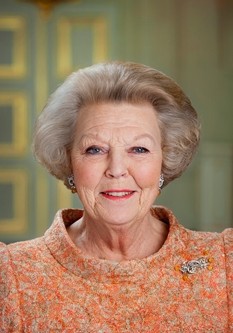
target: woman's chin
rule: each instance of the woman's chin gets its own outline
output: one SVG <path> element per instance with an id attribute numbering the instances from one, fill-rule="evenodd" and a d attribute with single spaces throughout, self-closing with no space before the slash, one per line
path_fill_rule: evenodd
<path id="1" fill-rule="evenodd" d="M 102 209 L 99 213 L 99 220 L 108 225 L 117 226 L 127 226 L 131 224 L 134 221 L 138 220 L 138 210 L 135 210 L 135 207 L 120 207 L 122 208 L 117 207 L 113 207 L 110 209 L 104 210 Z"/>

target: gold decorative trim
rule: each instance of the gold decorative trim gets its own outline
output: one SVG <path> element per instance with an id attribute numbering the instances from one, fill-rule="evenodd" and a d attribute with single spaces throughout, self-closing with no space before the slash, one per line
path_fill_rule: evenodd
<path id="1" fill-rule="evenodd" d="M 72 37 L 71 39 L 72 29 L 75 27 L 81 28 L 84 27 L 89 27 L 92 29 L 93 37 L 93 44 L 91 49 L 93 50 L 92 57 L 92 63 L 96 63 L 104 61 L 107 59 L 107 22 L 106 18 L 102 17 L 90 18 L 68 18 L 63 17 L 58 20 L 57 29 L 58 41 L 57 64 L 57 76 L 62 77 L 66 76 L 72 72 L 76 66 L 73 64 L 72 53 Z"/>
<path id="2" fill-rule="evenodd" d="M 36 83 L 35 87 L 36 101 L 36 111 L 38 115 L 41 112 L 47 100 L 48 96 L 48 75 L 47 52 L 47 48 L 48 50 L 47 43 L 48 45 L 47 36 L 47 30 L 48 32 L 47 21 L 43 21 L 43 17 L 39 12 L 37 17 L 36 32 L 36 38 L 37 46 L 36 44 L 37 51 L 35 56 L 36 62 L 36 79 L 35 77 Z"/>
<path id="3" fill-rule="evenodd" d="M 26 74 L 26 26 L 25 19 L 21 17 L 17 16 L 0 16 L 0 30 L 9 31 L 13 32 L 14 34 L 12 49 L 13 60 L 11 64 L 0 64 L 0 78 L 23 78 Z"/>
<path id="4" fill-rule="evenodd" d="M 22 93 L 14 92 L 2 92 L 0 95 L 0 105 L 9 105 L 12 107 L 13 117 L 12 129 L 13 141 L 10 143 L 0 143 L 0 156 L 5 157 L 22 156 L 26 153 L 27 149 L 28 136 L 27 121 L 27 100 L 26 96 Z M 4 126 L 4 124 L 1 125 Z"/>
<path id="5" fill-rule="evenodd" d="M 47 21 L 43 17 L 42 13 L 38 13 L 36 23 L 36 50 L 37 48 L 36 57 L 36 72 L 35 91 L 36 101 L 35 99 L 36 107 L 36 116 L 41 112 L 46 102 L 48 94 L 48 74 L 47 67 L 48 69 L 47 60 Z M 39 166 L 36 166 L 36 231 L 36 235 L 39 236 L 43 235 L 48 226 L 52 222 L 49 219 L 49 186 L 48 173 L 43 169 Z"/>
<path id="6" fill-rule="evenodd" d="M 2 236 L 12 234 L 17 235 L 21 235 L 25 233 L 28 228 L 28 224 L 27 211 L 26 204 L 28 200 L 28 178 L 26 170 L 18 170 L 20 169 L 15 170 L 11 169 L 12 170 L 0 170 L 0 183 L 9 183 L 13 185 L 13 209 L 14 217 L 11 219 L 0 219 L 0 232 Z"/>

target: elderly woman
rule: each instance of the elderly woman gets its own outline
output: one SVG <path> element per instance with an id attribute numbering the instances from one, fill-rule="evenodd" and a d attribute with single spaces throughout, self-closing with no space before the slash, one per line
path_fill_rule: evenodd
<path id="1" fill-rule="evenodd" d="M 233 230 L 227 229 L 222 234 L 190 231 L 180 225 L 170 210 L 152 205 L 163 187 L 182 174 L 191 161 L 199 142 L 199 124 L 196 113 L 189 100 L 181 89 L 172 79 L 154 69 L 139 64 L 114 62 L 91 66 L 73 73 L 53 94 L 39 118 L 35 129 L 34 150 L 37 159 L 57 178 L 63 181 L 70 190 L 78 195 L 83 205 L 83 210 L 64 209 L 58 212 L 52 225 L 42 238 L 9 245 L 1 244 L 0 293 L 1 297 L 0 320 L 1 332 L 83 332 L 113 333 L 118 332 L 233 332 Z"/>

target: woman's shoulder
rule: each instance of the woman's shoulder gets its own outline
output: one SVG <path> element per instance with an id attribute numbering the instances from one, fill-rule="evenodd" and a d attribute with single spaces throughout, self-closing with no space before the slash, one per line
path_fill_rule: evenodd
<path id="1" fill-rule="evenodd" d="M 228 228 L 221 232 L 196 231 L 187 228 L 179 223 L 172 211 L 162 206 L 154 206 L 152 213 L 155 214 L 161 220 L 168 224 L 170 229 L 169 234 L 172 235 L 172 239 L 174 239 L 180 244 L 180 248 L 185 252 L 190 254 L 190 256 L 194 255 L 200 256 L 206 253 L 210 253 L 220 261 L 225 257 L 226 263 L 230 263 L 233 270 L 233 228 Z"/>
<path id="2" fill-rule="evenodd" d="M 224 242 L 226 248 L 230 250 L 233 256 L 233 228 L 228 228 L 224 230 L 221 234 L 223 238 Z"/>
<path id="3" fill-rule="evenodd" d="M 233 260 L 233 228 L 226 229 L 221 232 L 197 231 L 188 229 L 183 226 L 179 226 L 183 231 L 185 242 L 185 247 L 191 251 L 197 249 L 200 251 L 200 249 L 203 249 L 203 252 L 210 252 L 219 256 L 226 257 L 226 260 Z"/>
<path id="4" fill-rule="evenodd" d="M 228 304 L 228 315 L 229 327 L 233 330 L 233 228 L 226 229 L 222 232 L 210 232 L 194 231 L 186 229 L 181 226 L 186 234 L 185 245 L 184 249 L 188 259 L 187 258 L 186 264 L 191 265 L 193 269 L 196 265 L 200 268 L 203 262 L 207 264 L 207 268 L 211 273 L 209 280 L 212 286 L 224 286 L 224 289 L 227 294 Z"/>
<path id="5" fill-rule="evenodd" d="M 44 243 L 43 238 L 37 238 L 32 240 L 13 243 L 7 245 L 3 243 L 0 243 L 0 286 L 1 284 L 0 293 L 0 304 L 2 300 L 6 300 L 7 295 L 11 294 L 11 298 L 16 302 L 18 298 L 18 280 L 22 281 L 26 278 L 33 280 L 34 276 L 44 270 L 46 263 L 48 263 L 52 260 L 48 258 L 51 257 Z"/>
<path id="6" fill-rule="evenodd" d="M 36 261 L 46 252 L 45 249 L 45 244 L 42 237 L 38 238 L 37 238 L 30 240 L 12 243 L 7 245 L 4 243 L 0 242 L 0 267 L 5 266 L 3 265 L 15 264 L 24 262 L 25 263 L 31 261 Z"/>
<path id="7" fill-rule="evenodd" d="M 188 233 L 191 236 L 189 237 L 204 239 L 225 239 L 231 241 L 232 241 L 233 237 L 233 228 L 229 228 L 225 229 L 221 232 L 213 231 L 206 231 L 192 230 L 188 228 L 185 228 L 185 229 Z"/>
<path id="8" fill-rule="evenodd" d="M 45 232 L 43 236 L 32 239 L 8 244 L 8 245 L 0 242 L 0 265 L 4 264 L 7 260 L 16 265 L 21 265 L 24 263 L 29 263 L 47 261 L 51 260 L 51 253 L 47 242 L 55 244 L 60 241 L 59 235 L 65 233 L 65 227 L 63 219 L 63 214 L 66 219 L 73 217 L 75 215 L 75 211 L 66 209 L 68 210 L 59 210 L 56 214 L 53 222 L 49 228 Z"/>
<path id="9" fill-rule="evenodd" d="M 209 246 L 213 245 L 221 244 L 222 248 L 228 251 L 229 250 L 233 251 L 233 228 L 228 228 L 224 230 L 221 232 L 216 232 L 200 231 L 196 231 L 185 228 L 184 228 L 188 236 L 188 238 L 189 242 L 193 243 L 202 244 L 202 243 Z"/>
<path id="10" fill-rule="evenodd" d="M 226 267 L 227 273 L 228 271 L 228 276 L 231 281 L 232 285 L 232 296 L 233 294 L 233 228 L 228 228 L 223 231 L 221 235 L 222 235 L 223 239 L 225 256 Z M 232 318 L 233 316 L 233 296 L 232 298 Z"/>
<path id="11" fill-rule="evenodd" d="M 191 237 L 195 239 L 214 239 L 223 238 L 227 240 L 225 241 L 229 241 L 232 242 L 233 236 L 233 228 L 228 228 L 220 232 L 201 231 L 188 229 L 184 225 L 180 224 L 180 223 L 172 211 L 166 207 L 162 206 L 154 206 L 152 209 L 152 214 L 156 216 L 158 218 L 171 226 L 173 226 L 185 229 L 186 231 L 190 236 Z"/>

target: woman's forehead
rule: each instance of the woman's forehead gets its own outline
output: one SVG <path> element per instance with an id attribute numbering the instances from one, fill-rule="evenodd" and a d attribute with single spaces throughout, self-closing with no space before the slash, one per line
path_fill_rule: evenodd
<path id="1" fill-rule="evenodd" d="M 110 103 L 104 103 L 92 104 L 84 107 L 80 109 L 77 115 L 77 122 L 82 123 L 88 122 L 92 121 L 99 125 L 103 124 L 110 124 L 113 122 L 119 123 L 123 123 L 132 124 L 140 122 L 142 124 L 153 121 L 157 122 L 156 112 L 152 105 L 148 103 L 144 103 L 134 104 L 125 102 L 115 103 Z"/>
<path id="2" fill-rule="evenodd" d="M 156 113 L 153 107 L 147 103 L 142 104 L 118 103 L 106 103 L 102 104 L 94 104 L 84 108 L 78 113 L 76 130 L 81 136 L 86 135 L 99 135 L 113 131 L 118 130 L 119 134 L 126 131 L 133 132 L 135 136 L 146 135 L 154 135 L 155 132 L 160 132 L 157 119 Z"/>

